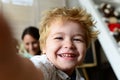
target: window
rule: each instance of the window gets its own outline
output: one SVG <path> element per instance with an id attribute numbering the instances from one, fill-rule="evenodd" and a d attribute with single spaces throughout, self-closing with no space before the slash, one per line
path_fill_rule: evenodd
<path id="1" fill-rule="evenodd" d="M 27 6 L 32 6 L 33 4 L 33 0 L 0 0 L 4 3 L 10 3 L 16 5 L 21 5 L 24 6 L 22 5 Z"/>

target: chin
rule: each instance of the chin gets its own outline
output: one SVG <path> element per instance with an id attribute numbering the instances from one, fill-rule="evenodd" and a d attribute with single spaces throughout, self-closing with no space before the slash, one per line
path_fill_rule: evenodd
<path id="1" fill-rule="evenodd" d="M 60 69 L 64 71 L 74 69 L 75 67 L 75 65 L 63 65 L 65 66 L 60 66 Z"/>

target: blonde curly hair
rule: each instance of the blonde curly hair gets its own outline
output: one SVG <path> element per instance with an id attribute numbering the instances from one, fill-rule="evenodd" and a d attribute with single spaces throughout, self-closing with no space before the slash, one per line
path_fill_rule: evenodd
<path id="1" fill-rule="evenodd" d="M 40 37 L 40 43 L 41 51 L 43 47 L 45 47 L 47 37 L 49 33 L 50 29 L 50 25 L 53 21 L 57 20 L 56 21 L 60 20 L 65 21 L 71 21 L 79 24 L 82 25 L 83 29 L 85 29 L 86 42 L 86 46 L 88 47 L 92 40 L 93 39 L 95 39 L 97 37 L 98 31 L 93 30 L 94 24 L 95 24 L 92 18 L 92 16 L 83 9 L 81 8 L 67 8 L 64 7 L 60 8 L 55 8 L 46 12 L 41 20 L 40 24 L 39 28 L 40 26 L 40 32 L 39 32 L 41 36 Z"/>

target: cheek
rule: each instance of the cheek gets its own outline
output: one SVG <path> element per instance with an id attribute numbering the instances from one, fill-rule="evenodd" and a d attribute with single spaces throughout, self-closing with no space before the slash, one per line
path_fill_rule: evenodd
<path id="1" fill-rule="evenodd" d="M 86 47 L 82 47 L 80 48 L 79 49 L 79 54 L 78 61 L 78 65 L 80 65 L 84 60 L 86 53 Z"/>
<path id="2" fill-rule="evenodd" d="M 46 46 L 46 52 L 48 53 L 52 52 L 56 52 L 57 48 L 55 45 L 48 45 L 50 46 Z"/>
<path id="3" fill-rule="evenodd" d="M 81 57 L 86 55 L 86 47 L 83 43 L 83 45 L 79 45 L 78 48 L 79 53 L 81 56 Z"/>
<path id="4" fill-rule="evenodd" d="M 29 49 L 29 45 L 24 45 L 25 49 L 28 50 Z"/>
<path id="5" fill-rule="evenodd" d="M 45 44 L 44 52 L 47 53 L 55 54 L 58 50 L 60 46 L 60 44 L 52 39 L 50 38 L 49 37 L 46 41 L 46 46 Z"/>
<path id="6" fill-rule="evenodd" d="M 45 48 L 45 52 L 48 53 L 56 53 L 58 51 L 59 47 L 60 46 L 56 44 L 51 42 L 52 43 L 47 44 Z"/>

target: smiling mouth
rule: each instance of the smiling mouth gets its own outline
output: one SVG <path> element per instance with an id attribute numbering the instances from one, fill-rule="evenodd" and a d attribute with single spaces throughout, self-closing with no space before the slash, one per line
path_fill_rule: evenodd
<path id="1" fill-rule="evenodd" d="M 63 57 L 76 57 L 76 55 L 74 54 L 58 54 L 58 56 Z"/>

